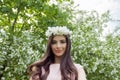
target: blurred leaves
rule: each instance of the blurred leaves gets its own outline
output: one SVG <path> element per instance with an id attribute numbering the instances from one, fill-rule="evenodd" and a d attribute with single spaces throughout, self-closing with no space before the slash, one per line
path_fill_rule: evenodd
<path id="1" fill-rule="evenodd" d="M 57 0 L 58 5 L 54 4 L 49 5 L 49 0 L 11 0 L 13 1 L 7 0 L 1 0 L 0 3 L 0 25 L 1 23 L 0 30 L 0 80 L 18 80 L 20 79 L 25 80 L 29 78 L 27 78 L 26 69 L 28 65 L 40 59 L 44 52 L 46 47 L 46 37 L 44 34 L 48 26 L 67 26 L 73 31 L 73 35 L 71 36 L 72 42 L 72 56 L 75 62 L 80 64 L 83 65 L 87 75 L 87 79 L 90 80 L 119 80 L 120 78 L 118 75 L 120 75 L 119 70 L 120 72 L 119 66 L 120 68 L 120 45 L 120 36 L 116 34 L 115 36 L 111 34 L 110 34 L 106 36 L 104 41 L 103 42 L 100 38 L 102 34 L 103 28 L 106 27 L 106 23 L 109 19 L 109 11 L 101 15 L 100 15 L 95 11 L 87 12 L 89 11 L 74 11 L 73 2 L 69 0 Z M 66 1 L 68 2 L 66 3 L 62 3 Z"/>
<path id="2" fill-rule="evenodd" d="M 100 39 L 104 26 L 106 26 L 106 23 L 109 19 L 109 13 L 107 12 L 101 15 L 94 11 L 90 12 L 84 11 L 78 11 L 79 15 L 76 16 L 78 17 L 74 17 L 76 21 L 75 22 L 73 25 L 73 33 L 74 35 L 72 37 L 72 55 L 74 59 L 75 62 L 80 63 L 83 65 L 86 71 L 87 75 L 87 79 L 90 80 L 119 80 L 120 78 L 118 75 L 120 70 L 119 68 L 120 62 L 119 63 L 120 49 L 120 38 L 119 34 L 116 36 L 115 36 L 111 34 L 106 36 L 104 41 Z"/>

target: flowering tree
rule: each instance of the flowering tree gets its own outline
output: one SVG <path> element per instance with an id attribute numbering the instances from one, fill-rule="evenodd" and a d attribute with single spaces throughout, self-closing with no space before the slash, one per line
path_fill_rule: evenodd
<path id="1" fill-rule="evenodd" d="M 71 17 L 70 11 L 66 11 L 68 9 L 63 9 L 64 11 L 60 10 L 63 8 L 60 8 L 59 5 L 63 3 L 62 2 L 61 0 L 56 1 L 59 3 L 57 4 L 49 4 L 49 1 L 51 0 L 11 0 L 13 1 L 7 0 L 1 0 L 0 3 L 0 25 L 1 23 L 0 30 L 0 80 L 10 80 L 10 79 L 14 80 L 18 80 L 20 79 L 25 80 L 27 79 L 26 70 L 29 64 L 30 64 L 35 61 L 40 59 L 41 56 L 44 52 L 46 39 L 44 33 L 45 35 L 45 31 L 48 26 L 62 25 L 70 25 L 70 23 L 68 24 L 68 19 L 72 18 Z"/>
<path id="2" fill-rule="evenodd" d="M 119 70 L 120 61 L 119 63 L 120 50 L 120 46 L 118 46 L 120 43 L 120 37 L 118 33 L 115 37 L 113 34 L 108 35 L 105 37 L 105 41 L 101 40 L 100 38 L 102 34 L 103 29 L 106 25 L 106 23 L 109 19 L 109 13 L 105 13 L 101 15 L 94 11 L 90 12 L 78 11 L 80 17 L 75 19 L 76 21 L 73 26 L 74 32 L 72 38 L 72 46 L 73 46 L 72 50 L 72 54 L 75 61 L 75 62 L 79 63 L 83 65 L 86 71 L 87 77 L 88 80 L 118 80 L 120 79 L 119 74 L 120 68 Z"/>
<path id="3" fill-rule="evenodd" d="M 12 0 L 14 1 L 7 0 L 3 0 L 1 1 L 0 14 L 3 16 L 0 16 L 0 25 L 1 23 L 0 30 L 0 80 L 17 80 L 21 79 L 24 80 L 28 79 L 27 77 L 26 70 L 29 64 L 30 64 L 35 61 L 40 59 L 45 50 L 46 46 L 45 42 L 46 42 L 45 32 L 48 26 L 57 26 L 55 25 L 63 26 L 67 26 L 73 31 L 73 35 L 71 36 L 72 42 L 72 56 L 75 62 L 79 63 L 83 65 L 87 75 L 87 79 L 90 80 L 119 80 L 120 78 L 118 75 L 120 75 L 119 71 L 120 71 L 119 67 L 120 63 L 119 59 L 120 57 L 120 46 L 119 48 L 120 43 L 120 39 L 119 35 L 113 36 L 112 34 L 107 36 L 105 41 L 101 41 L 100 38 L 102 31 L 104 26 L 106 26 L 105 24 L 109 19 L 109 14 L 107 13 L 100 15 L 96 12 L 95 11 L 91 12 L 81 11 L 72 11 L 71 5 L 61 4 L 61 0 L 58 0 L 59 4 L 58 5 L 54 4 L 48 4 L 49 0 L 28 0 L 30 1 L 24 0 Z M 73 14 L 79 14 L 79 18 L 73 17 Z M 63 5 L 65 6 L 60 6 Z"/>

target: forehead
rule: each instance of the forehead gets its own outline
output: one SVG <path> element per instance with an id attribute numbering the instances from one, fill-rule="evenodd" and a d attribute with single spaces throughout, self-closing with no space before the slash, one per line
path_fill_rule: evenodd
<path id="1" fill-rule="evenodd" d="M 66 40 L 65 36 L 59 35 L 55 36 L 54 35 L 53 40 Z"/>

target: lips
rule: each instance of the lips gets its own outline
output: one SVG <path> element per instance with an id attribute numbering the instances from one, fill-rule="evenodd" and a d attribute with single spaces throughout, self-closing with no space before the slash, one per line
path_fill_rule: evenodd
<path id="1" fill-rule="evenodd" d="M 56 53 L 61 53 L 63 51 L 61 50 L 55 50 Z"/>

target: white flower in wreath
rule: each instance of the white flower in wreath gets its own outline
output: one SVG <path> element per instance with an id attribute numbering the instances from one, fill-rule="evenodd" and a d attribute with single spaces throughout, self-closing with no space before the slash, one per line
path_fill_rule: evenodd
<path id="1" fill-rule="evenodd" d="M 52 35 L 71 35 L 72 34 L 72 30 L 71 32 L 66 26 L 57 26 L 55 27 L 48 27 L 48 29 L 45 34 L 46 34 L 47 37 L 50 37 Z"/>

